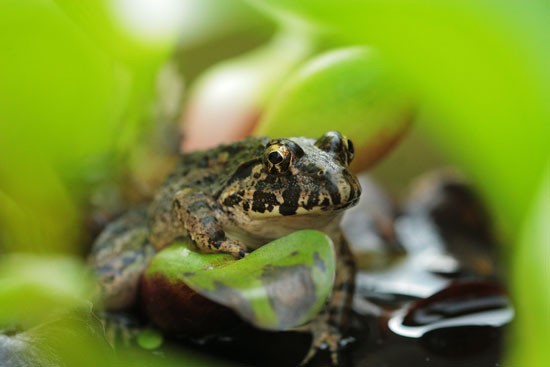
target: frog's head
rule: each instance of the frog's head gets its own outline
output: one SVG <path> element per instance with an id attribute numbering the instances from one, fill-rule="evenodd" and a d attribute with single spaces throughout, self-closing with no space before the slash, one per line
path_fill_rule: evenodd
<path id="1" fill-rule="evenodd" d="M 331 131 L 317 139 L 301 138 L 272 139 L 261 150 L 261 154 L 253 159 L 240 165 L 219 196 L 220 201 L 231 211 L 239 215 L 243 214 L 252 219 L 260 219 L 278 216 L 333 215 L 357 203 L 361 190 L 358 180 L 348 169 L 354 155 L 353 143 L 338 132 Z"/>

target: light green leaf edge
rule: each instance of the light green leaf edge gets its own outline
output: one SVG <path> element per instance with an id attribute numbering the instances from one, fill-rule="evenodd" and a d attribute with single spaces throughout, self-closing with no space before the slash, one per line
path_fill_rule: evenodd
<path id="1" fill-rule="evenodd" d="M 0 325 L 16 324 L 25 329 L 35 326 L 50 319 L 53 314 L 63 313 L 71 309 L 86 309 L 90 306 L 87 300 L 92 293 L 93 285 L 92 278 L 82 262 L 75 258 L 68 256 L 39 256 L 23 254 L 7 255 L 0 259 Z"/>
<path id="2" fill-rule="evenodd" d="M 260 328 L 275 330 L 284 330 L 298 326 L 312 319 L 319 313 L 332 289 L 335 273 L 335 259 L 333 245 L 331 239 L 323 233 L 315 230 L 302 230 L 283 237 L 261 247 L 244 258 L 237 261 L 228 254 L 204 254 L 193 251 L 184 243 L 177 243 L 159 252 L 152 260 L 146 272 L 147 277 L 160 274 L 175 282 L 182 281 L 200 294 L 211 300 L 231 308 L 244 319 Z M 298 289 L 288 289 L 296 306 L 291 312 L 302 312 L 290 322 L 280 317 L 273 306 L 274 299 L 269 297 L 262 277 L 267 269 L 277 267 L 279 271 L 276 278 L 270 279 L 270 283 L 288 280 L 288 276 L 295 275 L 296 267 L 301 265 L 309 268 L 314 287 L 315 300 L 306 311 L 300 308 L 299 303 L 308 303 L 306 296 L 308 292 Z M 233 293 L 236 297 L 227 297 L 227 288 Z M 225 291 L 216 291 L 220 285 Z"/>

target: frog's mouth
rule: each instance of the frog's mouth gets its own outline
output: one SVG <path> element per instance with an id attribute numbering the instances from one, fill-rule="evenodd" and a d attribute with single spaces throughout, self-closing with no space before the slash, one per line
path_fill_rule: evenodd
<path id="1" fill-rule="evenodd" d="M 322 186 L 316 190 L 306 191 L 300 194 L 292 195 L 292 187 L 285 190 L 282 195 L 283 199 L 278 209 L 279 214 L 284 216 L 291 215 L 301 215 L 322 214 L 329 215 L 332 213 L 341 211 L 355 205 L 358 201 L 361 194 L 361 187 L 356 177 L 352 175 L 348 172 L 344 172 L 339 181 L 326 180 Z"/>
<path id="2" fill-rule="evenodd" d="M 283 205 L 275 206 L 269 208 L 265 210 L 259 211 L 252 210 L 248 211 L 248 216 L 252 219 L 264 219 L 278 217 L 284 217 L 289 218 L 307 216 L 317 217 L 322 216 L 331 216 L 336 215 L 346 209 L 355 205 L 358 201 L 354 201 L 338 206 L 327 207 L 319 206 L 308 208 L 302 206 L 294 207 L 287 207 Z"/>
<path id="3" fill-rule="evenodd" d="M 343 210 L 356 205 L 359 199 L 361 192 L 360 184 L 353 176 L 351 181 L 349 180 L 347 185 L 334 186 L 324 190 L 305 192 L 301 192 L 297 190 L 294 194 L 291 187 L 277 195 L 260 192 L 255 192 L 253 202 L 247 202 L 244 206 L 249 209 L 249 216 L 254 219 L 279 216 L 301 216 L 305 215 L 316 216 L 332 216 Z"/>
<path id="4" fill-rule="evenodd" d="M 320 204 L 315 206 L 303 205 L 298 205 L 297 207 L 292 205 L 288 206 L 284 203 L 278 207 L 277 214 L 285 216 L 294 215 L 298 216 L 301 215 L 329 215 L 333 213 L 339 212 L 356 205 L 359 199 L 359 196 L 356 196 L 341 203 L 334 203 L 329 200 L 323 200 Z"/>

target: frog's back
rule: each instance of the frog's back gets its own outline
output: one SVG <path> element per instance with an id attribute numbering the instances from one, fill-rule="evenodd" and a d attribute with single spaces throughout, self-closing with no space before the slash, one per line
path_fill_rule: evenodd
<path id="1" fill-rule="evenodd" d="M 268 139 L 264 137 L 251 137 L 231 144 L 223 145 L 204 151 L 197 151 L 182 155 L 175 167 L 167 177 L 161 187 L 159 191 L 167 190 L 171 192 L 175 186 L 180 190 L 184 188 L 199 188 L 206 194 L 212 195 L 219 191 L 227 182 L 240 165 L 249 161 L 257 159 L 261 157 Z"/>
<path id="2" fill-rule="evenodd" d="M 221 146 L 204 151 L 200 151 L 184 154 L 162 184 L 149 208 L 149 224 L 152 232 L 161 231 L 169 231 L 174 224 L 172 220 L 172 207 L 174 198 L 179 191 L 187 189 L 199 190 L 210 197 L 215 198 L 233 176 L 239 166 L 258 159 L 262 156 L 263 151 L 269 138 L 264 137 L 251 137 L 241 141 Z M 176 228 L 172 230 L 182 230 Z"/>

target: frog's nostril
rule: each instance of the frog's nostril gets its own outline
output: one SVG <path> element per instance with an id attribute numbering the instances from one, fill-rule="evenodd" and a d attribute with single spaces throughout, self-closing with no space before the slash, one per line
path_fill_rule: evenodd
<path id="1" fill-rule="evenodd" d="M 317 171 L 317 176 L 322 176 L 326 173 L 322 170 L 318 170 L 320 171 Z"/>

